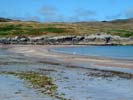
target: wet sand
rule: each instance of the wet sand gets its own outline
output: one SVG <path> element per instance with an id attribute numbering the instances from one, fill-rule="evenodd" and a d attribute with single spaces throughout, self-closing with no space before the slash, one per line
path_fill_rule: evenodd
<path id="1" fill-rule="evenodd" d="M 24 83 L 23 80 L 21 80 L 14 76 L 6 75 L 1 75 L 0 78 L 0 90 L 1 88 L 0 96 L 0 100 L 45 100 L 43 99 L 47 100 L 51 100 L 55 98 L 51 98 L 47 96 L 42 95 L 44 96 L 38 96 L 35 90 L 35 89 L 26 88 Z"/>
<path id="2" fill-rule="evenodd" d="M 133 73 L 131 70 L 133 70 L 133 61 L 131 60 L 115 59 L 104 58 L 100 58 L 85 56 L 75 55 L 74 53 L 74 55 L 59 53 L 55 52 L 51 52 L 50 49 L 54 48 L 65 47 L 70 47 L 70 45 L 56 45 L 58 46 L 54 45 L 50 46 L 51 45 L 46 45 L 42 46 L 11 46 L 9 47 L 9 51 L 13 52 L 18 53 L 24 54 L 26 56 L 40 58 L 42 59 L 42 62 L 55 63 L 63 65 L 61 64 L 63 64 L 67 66 L 76 66 L 83 67 L 87 68 L 91 66 L 91 68 L 109 69 L 115 70 L 115 69 L 117 70 L 122 68 L 125 69 L 125 70 L 127 73 L 129 68 L 129 72 L 132 72 Z"/>
<path id="3" fill-rule="evenodd" d="M 97 58 L 74 55 L 62 54 L 49 51 L 49 49 L 57 47 L 65 47 L 63 46 L 22 46 L 20 45 L 16 46 L 10 45 L 8 46 L 2 46 L 0 47 L 5 49 L 0 53 L 0 72 L 38 72 L 43 75 L 46 75 L 52 77 L 55 81 L 55 83 L 58 87 L 58 93 L 68 100 L 123 100 L 133 100 L 133 78 L 131 75 L 133 69 L 132 66 L 132 61 L 124 60 L 117 60 L 111 59 Z M 0 98 L 2 98 L 2 100 L 7 100 L 6 96 L 8 95 L 8 100 L 21 100 L 19 99 L 26 100 L 60 100 L 60 99 L 48 97 L 47 95 L 42 95 L 39 91 L 35 89 L 30 88 L 29 89 L 27 84 L 25 84 L 24 80 L 21 80 L 13 76 L 7 75 L 1 75 L 0 73 L 0 81 L 1 79 L 0 86 L 2 90 L 1 92 L 0 90 Z M 104 68 L 103 64 L 105 64 Z M 6 87 L 8 88 L 3 88 Z"/>

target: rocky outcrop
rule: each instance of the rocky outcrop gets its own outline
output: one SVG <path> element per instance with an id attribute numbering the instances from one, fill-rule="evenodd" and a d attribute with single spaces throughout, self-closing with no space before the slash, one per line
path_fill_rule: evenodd
<path id="1" fill-rule="evenodd" d="M 35 44 L 40 45 L 55 45 L 64 44 L 68 44 L 83 45 L 83 44 L 90 45 L 133 45 L 133 37 L 127 38 L 123 38 L 119 36 L 115 36 L 107 34 L 96 34 L 94 35 L 78 36 L 44 36 L 34 37 L 20 36 L 4 38 L 0 38 L 0 44 L 32 44 L 37 45 Z"/>

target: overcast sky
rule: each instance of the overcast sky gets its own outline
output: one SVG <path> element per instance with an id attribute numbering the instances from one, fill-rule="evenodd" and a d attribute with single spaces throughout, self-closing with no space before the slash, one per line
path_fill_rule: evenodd
<path id="1" fill-rule="evenodd" d="M 84 21 L 106 20 L 122 19 L 129 18 L 133 18 L 133 0 L 0 0 L 0 17 L 4 17 L 9 18 L 24 20 L 30 20 L 46 22 L 63 22 Z"/>

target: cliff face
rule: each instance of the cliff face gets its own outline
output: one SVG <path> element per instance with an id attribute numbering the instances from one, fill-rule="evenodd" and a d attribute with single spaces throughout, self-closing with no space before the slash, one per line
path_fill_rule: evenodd
<path id="1" fill-rule="evenodd" d="M 59 45 L 66 44 L 70 45 L 68 44 L 81 45 L 133 45 L 133 37 L 127 38 L 123 38 L 119 36 L 115 36 L 106 34 L 98 34 L 94 35 L 80 36 L 48 36 L 50 37 L 46 36 L 33 37 L 21 36 L 17 36 L 10 38 L 0 38 L 0 43 L 3 44 L 31 44 L 35 45 L 33 44 L 44 45 Z"/>

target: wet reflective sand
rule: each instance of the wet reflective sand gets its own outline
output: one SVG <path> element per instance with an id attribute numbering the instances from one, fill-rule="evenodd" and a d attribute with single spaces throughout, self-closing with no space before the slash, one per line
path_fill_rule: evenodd
<path id="1" fill-rule="evenodd" d="M 64 98 L 72 100 L 132 100 L 133 98 L 133 78 L 129 76 L 126 74 L 119 73 L 119 69 L 118 71 L 117 69 L 118 73 L 116 73 L 109 71 L 103 71 L 103 67 L 102 70 L 90 69 L 90 68 L 93 67 L 90 63 L 90 66 L 86 64 L 88 68 L 84 67 L 86 65 L 82 65 L 84 66 L 82 67 L 70 66 L 72 63 L 68 65 L 65 63 L 63 63 L 57 59 L 52 58 L 54 63 L 48 62 L 50 60 L 46 60 L 48 59 L 42 57 L 34 56 L 27 55 L 28 53 L 25 55 L 22 53 L 9 52 L 9 48 L 7 49 L 0 49 L 0 72 L 27 72 L 31 71 L 38 72 L 41 74 L 50 76 L 51 77 L 55 80 L 55 83 L 58 87 L 58 93 L 64 97 Z M 15 76 L 12 75 L 0 74 L 0 90 L 1 88 L 0 95 L 0 99 L 5 100 L 56 100 L 58 98 L 53 98 L 41 93 L 37 89 L 29 88 L 28 84 L 23 80 L 20 79 Z M 55 64 L 56 60 L 61 63 L 56 63 Z"/>

